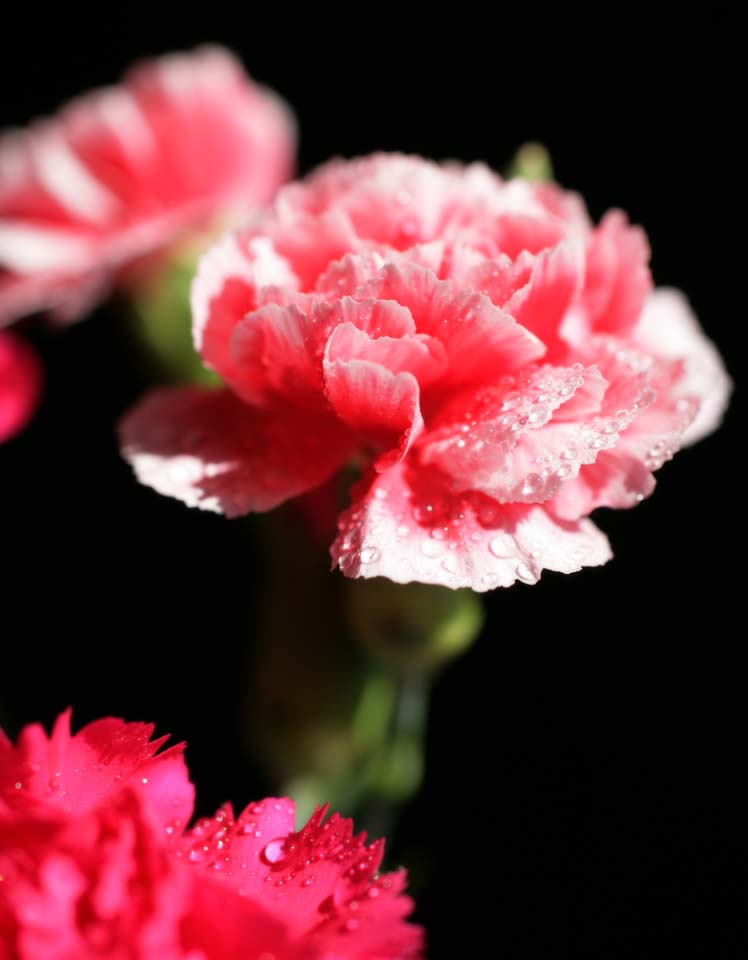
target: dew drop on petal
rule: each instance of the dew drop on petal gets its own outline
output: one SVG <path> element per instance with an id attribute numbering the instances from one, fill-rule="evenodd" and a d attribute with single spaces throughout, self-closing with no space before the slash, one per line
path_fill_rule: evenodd
<path id="1" fill-rule="evenodd" d="M 369 546 L 362 549 L 360 555 L 360 562 L 363 564 L 370 564 L 375 562 L 380 558 L 381 554 L 378 548 L 371 546 Z"/>
<path id="2" fill-rule="evenodd" d="M 517 565 L 516 570 L 517 577 L 523 582 L 529 584 L 534 584 L 537 582 L 538 578 L 529 566 L 523 562 L 522 562 Z"/>
<path id="3" fill-rule="evenodd" d="M 433 559 L 437 558 L 443 554 L 445 548 L 442 542 L 431 539 L 422 540 L 420 547 L 422 554 L 428 558 Z"/>
<path id="4" fill-rule="evenodd" d="M 517 552 L 515 541 L 509 535 L 502 533 L 494 537 L 489 543 L 489 549 L 492 554 L 499 559 L 507 559 L 516 556 Z"/>
<path id="5" fill-rule="evenodd" d="M 525 478 L 522 484 L 521 491 L 523 496 L 532 496 L 538 494 L 544 486 L 543 479 L 538 473 L 530 473 Z"/>
<path id="6" fill-rule="evenodd" d="M 279 837 L 269 842 L 264 848 L 262 852 L 262 858 L 269 864 L 275 865 L 284 861 L 288 855 L 288 843 L 287 838 Z"/>

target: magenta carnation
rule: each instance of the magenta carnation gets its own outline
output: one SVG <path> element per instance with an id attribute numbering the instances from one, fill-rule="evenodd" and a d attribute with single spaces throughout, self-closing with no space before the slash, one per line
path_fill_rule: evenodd
<path id="1" fill-rule="evenodd" d="M 92 723 L 71 736 L 68 712 L 59 718 L 50 738 L 36 725 L 24 728 L 15 747 L 0 734 L 0 960 L 237 960 L 326 960 L 410 960 L 421 955 L 422 931 L 404 921 L 413 904 L 404 894 L 405 873 L 379 874 L 383 842 L 366 845 L 364 835 L 352 836 L 351 822 L 319 809 L 301 831 L 295 832 L 293 802 L 271 798 L 251 805 L 236 819 L 228 806 L 186 831 L 194 800 L 181 745 L 158 754 L 165 738 L 151 742 L 152 727 L 109 718 Z"/>
<path id="2" fill-rule="evenodd" d="M 537 581 L 543 569 L 569 572 L 610 559 L 609 542 L 587 517 L 597 506 L 630 507 L 653 492 L 655 471 L 682 445 L 715 428 L 730 387 L 719 357 L 676 291 L 652 291 L 646 237 L 617 210 L 593 227 L 579 197 L 554 185 L 502 180 L 482 166 L 437 165 L 417 158 L 379 155 L 351 162 L 336 161 L 281 192 L 273 208 L 215 246 L 201 261 L 192 296 L 195 344 L 203 359 L 226 382 L 223 390 L 173 389 L 151 393 L 122 423 L 123 448 L 141 481 L 186 503 L 233 516 L 271 508 L 324 482 L 346 464 L 362 468 L 349 508 L 340 517 L 331 557 L 346 575 L 487 589 Z"/>
<path id="3" fill-rule="evenodd" d="M 203 48 L 193 53 L 172 55 L 141 64 L 127 74 L 119 86 L 91 92 L 68 104 L 55 118 L 36 122 L 28 130 L 7 132 L 0 139 L 0 325 L 34 311 L 53 310 L 62 317 L 75 317 L 92 304 L 138 260 L 159 250 L 187 231 L 268 202 L 293 169 L 294 130 L 290 112 L 275 95 L 253 84 L 233 56 L 220 48 Z"/>

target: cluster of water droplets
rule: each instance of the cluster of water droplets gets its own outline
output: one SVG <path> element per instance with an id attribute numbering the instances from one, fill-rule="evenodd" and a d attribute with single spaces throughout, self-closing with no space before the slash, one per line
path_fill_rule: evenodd
<path id="1" fill-rule="evenodd" d="M 365 847 L 363 835 L 353 836 L 349 821 L 334 815 L 322 824 L 324 811 L 318 811 L 301 831 L 276 835 L 277 828 L 267 829 L 277 815 L 283 813 L 285 801 L 264 801 L 250 805 L 236 820 L 229 804 L 225 805 L 214 816 L 200 819 L 188 834 L 180 839 L 177 856 L 187 862 L 215 872 L 220 878 L 234 878 L 240 892 L 246 895 L 254 888 L 260 896 L 284 897 L 289 889 L 310 891 L 310 895 L 319 895 L 318 913 L 343 923 L 343 930 L 354 930 L 358 924 L 355 916 L 361 897 L 375 899 L 392 884 L 390 880 L 377 874 L 381 853 L 381 844 Z M 323 863 L 326 882 L 318 892 L 315 888 Z M 173 821 L 165 829 L 170 838 L 178 830 L 179 821 Z M 334 864 L 338 869 L 331 882 L 329 864 Z"/>
<path id="2" fill-rule="evenodd" d="M 668 436 L 657 440 L 647 452 L 645 457 L 644 464 L 649 470 L 657 470 L 666 462 L 670 460 L 679 449 L 681 444 L 681 437 L 687 428 L 693 421 L 699 409 L 699 401 L 692 398 L 680 398 L 675 405 L 676 419 Z"/>

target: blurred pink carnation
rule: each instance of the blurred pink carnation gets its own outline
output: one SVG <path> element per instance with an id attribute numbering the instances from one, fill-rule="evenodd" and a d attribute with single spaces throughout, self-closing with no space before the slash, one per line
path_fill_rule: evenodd
<path id="1" fill-rule="evenodd" d="M 655 471 L 683 444 L 710 432 L 719 422 L 730 387 L 720 359 L 677 291 L 652 291 L 646 235 L 615 210 L 594 228 L 579 197 L 554 185 L 502 180 L 483 166 L 437 165 L 414 157 L 377 155 L 351 162 L 335 161 L 280 193 L 273 208 L 216 245 L 201 261 L 192 296 L 195 344 L 205 363 L 226 381 L 224 390 L 174 389 L 150 393 L 122 424 L 122 444 L 141 481 L 186 503 L 232 516 L 271 508 L 325 481 L 347 463 L 363 468 L 350 509 L 341 514 L 331 556 L 345 574 L 484 589 L 537 580 L 543 568 L 565 572 L 603 563 L 612 555 L 606 538 L 586 517 L 599 506 L 630 507 L 653 492 Z"/>
<path id="2" fill-rule="evenodd" d="M 41 367 L 33 350 L 20 338 L 7 332 L 0 331 L 0 443 L 4 442 L 22 430 L 34 412 L 41 392 L 42 376 Z"/>
<path id="3" fill-rule="evenodd" d="M 351 822 L 318 810 L 299 833 L 294 830 L 294 806 L 288 799 L 269 799 L 250 805 L 236 820 L 229 806 L 185 831 L 192 813 L 193 795 L 180 745 L 157 755 L 164 739 L 150 742 L 152 727 L 109 718 L 92 723 L 71 736 L 68 712 L 59 718 L 49 739 L 38 725 L 24 728 L 15 747 L 0 734 L 0 960 L 237 960 L 322 960 L 333 956 L 342 960 L 406 960 L 420 956 L 422 932 L 404 921 L 413 904 L 402 894 L 405 872 L 378 875 L 383 847 L 382 841 L 366 846 L 363 835 L 352 837 Z"/>
<path id="4" fill-rule="evenodd" d="M 0 138 L 0 326 L 32 311 L 51 310 L 64 319 L 77 317 L 104 295 L 111 284 L 124 281 L 127 269 L 195 227 L 205 227 L 268 202 L 293 169 L 294 127 L 290 112 L 275 94 L 253 84 L 230 52 L 212 47 L 142 63 L 129 72 L 119 86 L 90 92 L 70 103 L 51 119 L 38 121 L 23 131 L 9 131 Z"/>

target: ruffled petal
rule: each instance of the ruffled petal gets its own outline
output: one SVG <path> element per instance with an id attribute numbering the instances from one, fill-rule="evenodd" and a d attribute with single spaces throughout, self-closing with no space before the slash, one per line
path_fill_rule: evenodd
<path id="1" fill-rule="evenodd" d="M 400 583 L 415 581 L 483 592 L 501 586 L 510 586 L 516 581 L 535 584 L 544 568 L 567 573 L 604 563 L 612 556 L 606 537 L 589 521 L 569 522 L 557 519 L 545 507 L 519 504 L 501 505 L 481 494 L 453 492 L 445 476 L 435 469 L 399 464 L 373 478 L 367 477 L 354 492 L 354 505 L 341 516 L 339 534 L 331 548 L 332 561 L 349 577 L 369 577 L 383 576 Z"/>
<path id="2" fill-rule="evenodd" d="M 258 289 L 265 285 L 296 286 L 296 280 L 285 260 L 278 256 L 267 240 L 249 239 L 239 234 L 227 234 L 221 241 L 209 250 L 201 260 L 191 289 L 191 303 L 193 322 L 193 340 L 206 365 L 217 372 L 225 381 L 240 390 L 251 392 L 252 378 L 246 385 L 244 371 L 237 364 L 231 349 L 232 335 L 244 317 L 258 307 Z"/>
<path id="3" fill-rule="evenodd" d="M 645 233 L 640 227 L 631 227 L 622 211 L 613 210 L 607 214 L 592 234 L 587 256 L 586 280 L 582 298 L 589 328 L 594 333 L 624 336 L 631 333 L 638 321 L 645 301 L 652 288 L 652 281 L 648 265 L 650 253 Z"/>
<path id="4" fill-rule="evenodd" d="M 33 813 L 45 809 L 51 813 L 81 815 L 99 804 L 112 802 L 113 794 L 128 789 L 135 789 L 164 825 L 177 821 L 185 826 L 192 814 L 194 789 L 189 780 L 183 756 L 184 745 L 180 744 L 158 754 L 167 737 L 152 741 L 153 725 L 138 723 L 126 723 L 120 719 L 106 718 L 87 725 L 73 735 L 70 730 L 70 710 L 58 717 L 50 737 L 39 724 L 23 728 L 16 747 L 0 741 L 0 812 L 5 807 L 18 813 Z"/>
<path id="5" fill-rule="evenodd" d="M 685 371 L 676 388 L 677 396 L 698 398 L 700 404 L 699 411 L 681 439 L 682 445 L 691 445 L 717 428 L 723 416 L 732 388 L 732 383 L 716 347 L 704 334 L 684 295 L 676 289 L 660 288 L 651 293 L 647 299 L 639 325 L 636 330 L 636 339 L 645 349 L 662 357 L 685 360 Z"/>
<path id="6" fill-rule="evenodd" d="M 457 292 L 449 281 L 439 281 L 431 271 L 413 265 L 403 268 L 388 264 L 374 279 L 360 287 L 359 295 L 395 301 L 408 308 L 415 321 L 417 332 L 439 339 L 445 347 L 449 364 L 439 388 L 454 390 L 469 382 L 493 382 L 503 374 L 513 372 L 543 355 L 545 347 L 534 335 L 517 323 L 515 319 L 495 306 L 487 296 L 469 291 Z"/>
<path id="7" fill-rule="evenodd" d="M 245 405 L 230 392 L 183 388 L 151 391 L 123 420 L 119 429 L 123 451 L 141 481 L 161 493 L 178 498 L 188 505 L 234 517 L 254 511 L 264 511 L 321 483 L 343 463 L 352 449 L 351 435 L 333 416 L 287 407 L 268 412 Z"/>
<path id="8" fill-rule="evenodd" d="M 318 809 L 299 832 L 294 829 L 294 802 L 281 798 L 270 798 L 250 805 L 235 819 L 230 807 L 223 807 L 214 817 L 200 820 L 180 844 L 179 855 L 204 873 L 220 878 L 224 889 L 237 892 L 249 902 L 260 902 L 268 915 L 283 921 L 287 940 L 311 951 L 315 945 L 342 958 L 372 956 L 410 958 L 419 955 L 423 937 L 421 929 L 404 921 L 414 905 L 403 893 L 406 873 L 378 874 L 384 849 L 382 840 L 366 845 L 365 834 L 353 835 L 352 822 L 334 813 L 325 820 L 326 808 Z"/>
<path id="9" fill-rule="evenodd" d="M 380 364 L 364 360 L 332 360 L 326 355 L 324 366 L 326 394 L 337 416 L 351 428 L 364 434 L 376 450 L 385 449 L 377 458 L 376 469 L 382 470 L 405 457 L 423 428 L 423 420 L 420 409 L 420 391 L 418 381 L 411 373 L 392 373 Z"/>

